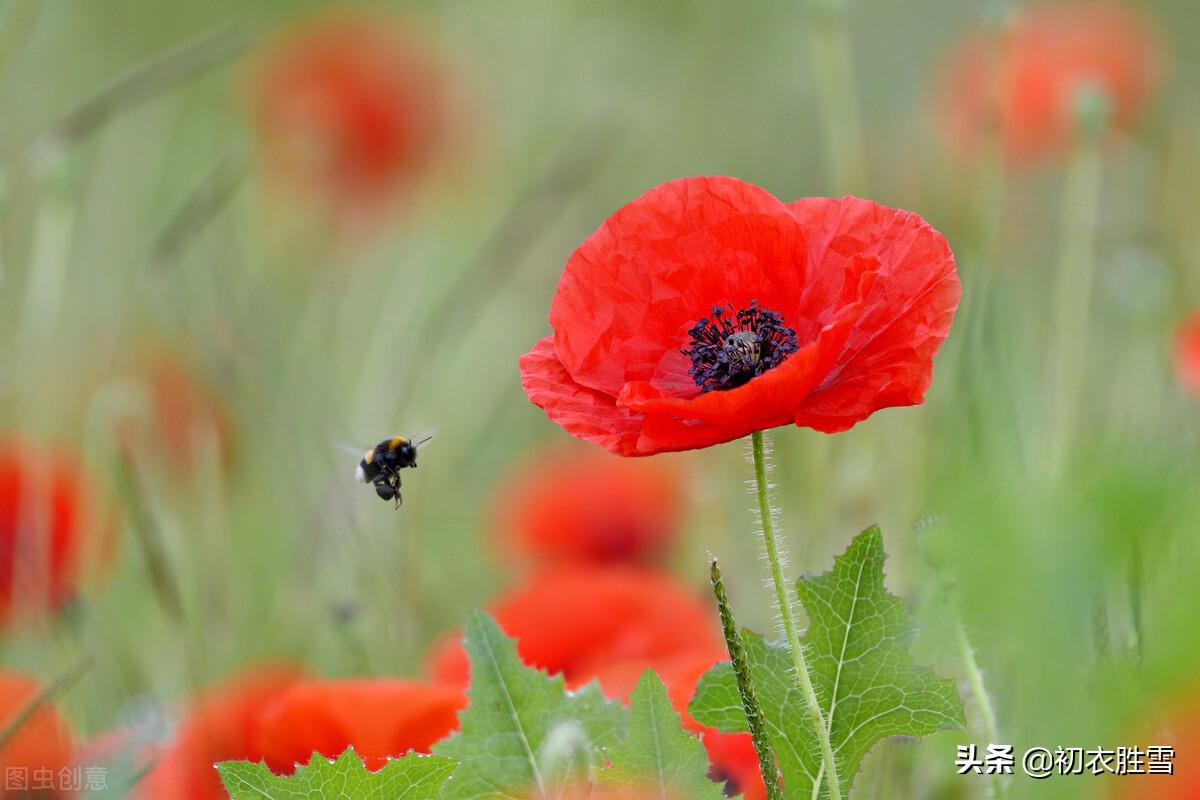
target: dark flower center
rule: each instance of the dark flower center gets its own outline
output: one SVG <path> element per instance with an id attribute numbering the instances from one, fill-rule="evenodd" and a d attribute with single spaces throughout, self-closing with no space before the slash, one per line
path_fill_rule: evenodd
<path id="1" fill-rule="evenodd" d="M 709 767 L 707 774 L 708 778 L 714 782 L 722 785 L 723 795 L 730 798 L 735 797 L 743 792 L 736 777 L 731 774 L 722 767 L 714 764 Z"/>
<path id="2" fill-rule="evenodd" d="M 798 349 L 795 330 L 785 325 L 782 314 L 758 307 L 755 299 L 748 308 L 738 311 L 731 318 L 723 306 L 713 306 L 711 318 L 701 318 L 690 330 L 690 346 L 681 352 L 693 362 L 688 372 L 703 393 L 715 390 L 728 390 L 743 385 L 753 378 L 778 365 Z"/>

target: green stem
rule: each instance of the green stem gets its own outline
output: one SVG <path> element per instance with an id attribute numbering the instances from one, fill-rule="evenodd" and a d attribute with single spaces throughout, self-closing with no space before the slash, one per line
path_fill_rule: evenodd
<path id="1" fill-rule="evenodd" d="M 522 190 L 468 268 L 457 273 L 441 296 L 429 302 L 410 344 L 412 351 L 429 357 L 455 339 L 456 322 L 467 309 L 476 308 L 498 294 L 513 278 L 523 256 L 571 205 L 564 199 L 576 196 L 610 164 L 624 142 L 624 129 L 614 121 L 618 117 L 606 108 L 588 118 L 540 173 Z M 363 380 L 373 380 L 377 371 L 370 366 L 388 359 L 394 345 L 394 330 L 386 323 L 387 315 L 379 315 L 380 322 L 361 362 L 365 367 Z M 408 292 L 409 277 L 398 270 L 400 281 L 397 286 Z M 412 401 L 403 394 L 395 400 L 395 408 L 403 408 Z M 408 389 L 416 389 L 411 382 Z"/>
<path id="2" fill-rule="evenodd" d="M 172 216 L 156 238 L 150 252 L 150 265 L 154 268 L 161 268 L 174 263 L 189 243 L 204 230 L 249 175 L 250 161 L 248 156 L 226 153 L 214 165 Z"/>
<path id="3" fill-rule="evenodd" d="M 87 656 L 70 668 L 56 677 L 19 708 L 0 732 L 0 752 L 2 752 L 12 739 L 39 710 L 79 680 L 91 666 L 93 661 L 92 656 Z"/>
<path id="4" fill-rule="evenodd" d="M 1093 635 L 1093 644 L 1095 652 L 1095 659 L 1098 664 L 1107 659 L 1111 653 L 1111 643 L 1112 635 L 1108 617 L 1108 605 L 1106 593 L 1097 589 L 1093 595 L 1091 609 L 1091 620 Z"/>
<path id="5" fill-rule="evenodd" d="M 203 34 L 138 65 L 89 96 L 52 126 L 36 137 L 27 150 L 26 157 L 37 173 L 64 152 L 92 134 L 114 116 L 124 113 L 196 76 L 230 62 L 241 55 L 259 36 L 259 32 L 243 25 L 230 24 Z"/>
<path id="6" fill-rule="evenodd" d="M 756 431 L 751 436 L 751 440 L 756 486 L 763 540 L 769 562 L 779 610 L 793 662 L 796 682 L 803 696 L 822 754 L 822 767 L 831 800 L 841 800 L 841 789 L 828 727 L 815 692 L 800 640 L 794 612 L 782 566 L 781 550 L 774 528 L 774 512 L 771 506 L 767 473 L 765 440 L 763 431 Z"/>
<path id="7" fill-rule="evenodd" d="M 1062 200 L 1059 251 L 1058 282 L 1053 313 L 1056 326 L 1052 342 L 1053 352 L 1050 360 L 1052 396 L 1050 410 L 1047 455 L 1047 473 L 1052 478 L 1060 476 L 1073 436 L 1084 376 L 1084 364 L 1088 350 L 1086 333 L 1095 268 L 1101 174 L 1101 155 L 1099 135 L 1083 135 L 1079 141 L 1071 158 Z"/>
<path id="8" fill-rule="evenodd" d="M 118 494 L 122 499 L 131 519 L 130 527 L 146 561 L 146 567 L 157 599 L 161 607 L 175 624 L 182 626 L 186 622 L 182 594 L 166 553 L 160 529 L 151 512 L 142 499 L 136 468 L 132 460 L 123 454 L 117 454 L 114 463 L 114 474 Z"/>
<path id="9" fill-rule="evenodd" d="M 976 189 L 974 198 L 976 247 L 972 260 L 969 291 L 964 294 L 961 312 L 967 323 L 966 343 L 961 351 L 963 359 L 986 359 L 986 327 L 991 287 L 999 241 L 1004 218 L 1004 210 L 1008 184 L 1005 172 L 1003 150 L 999 130 L 991 130 L 988 134 L 974 179 Z"/>
<path id="10" fill-rule="evenodd" d="M 968 686 L 979 713 L 982 730 L 989 744 L 1000 744 L 997 721 L 994 709 L 984 683 L 983 677 L 962 621 L 956 598 L 950 597 L 948 604 L 960 657 L 966 672 Z M 1007 787 L 1002 775 L 996 774 L 995 797 L 1003 799 L 1007 796 Z"/>
<path id="11" fill-rule="evenodd" d="M 835 192 L 862 195 L 868 193 L 862 132 L 855 103 L 856 91 L 851 57 L 841 9 L 842 0 L 806 0 L 812 66 L 829 167 L 829 178 Z"/>
<path id="12" fill-rule="evenodd" d="M 1143 630 L 1142 587 L 1142 560 L 1137 537 L 1132 538 L 1128 569 L 1129 599 L 1133 632 L 1132 656 L 1136 667 L 1140 668 L 1144 653 Z"/>

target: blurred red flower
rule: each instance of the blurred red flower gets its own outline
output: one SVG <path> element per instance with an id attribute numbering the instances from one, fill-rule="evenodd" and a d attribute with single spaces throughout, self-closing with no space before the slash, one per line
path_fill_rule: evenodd
<path id="1" fill-rule="evenodd" d="M 63 770 L 70 770 L 75 744 L 72 731 L 51 704 L 40 704 L 0 750 L 0 775 L 4 775 L 3 798 L 32 797 L 65 797 L 71 795 L 70 788 L 75 782 L 62 780 Z M 5 730 L 15 717 L 24 710 L 43 688 L 36 679 L 13 672 L 0 672 L 0 730 Z"/>
<path id="2" fill-rule="evenodd" d="M 524 662 L 555 674 L 563 674 L 569 687 L 579 686 L 595 678 L 605 666 L 619 662 L 634 662 L 649 668 L 695 649 L 720 650 L 722 642 L 714 613 L 704 598 L 667 576 L 651 570 L 628 566 L 607 568 L 564 566 L 535 573 L 525 584 L 501 596 L 487 608 L 507 634 L 517 639 L 517 650 Z M 467 657 L 457 634 L 443 640 L 433 649 L 428 662 L 428 672 L 435 680 L 466 688 L 469 672 Z"/>
<path id="3" fill-rule="evenodd" d="M 1147 726 L 1135 736 L 1134 741 L 1145 753 L 1150 746 L 1173 748 L 1173 755 L 1168 760 L 1172 774 L 1163 773 L 1140 775 L 1134 774 L 1125 776 L 1118 781 L 1118 789 L 1111 795 L 1122 800 L 1200 800 L 1200 773 L 1188 757 L 1200 751 L 1200 695 L 1193 685 L 1183 693 L 1169 699 L 1163 707 L 1167 715 L 1155 726 Z M 1144 755 L 1142 769 L 1148 771 L 1149 755 Z M 1161 769 L 1167 765 L 1159 764 L 1156 768 Z"/>
<path id="4" fill-rule="evenodd" d="M 1145 12 L 1111 2 L 1080 2 L 1066 4 L 1030 6 L 1017 12 L 1006 29 L 994 33 L 974 31 L 958 43 L 943 62 L 937 93 L 938 118 L 949 141 L 966 156 L 973 154 L 997 125 L 1008 158 L 1018 163 L 1063 152 L 1071 143 L 1077 130 L 1079 92 L 1096 89 L 1106 94 L 1114 123 L 1127 126 L 1146 102 L 1162 76 L 1162 43 Z"/>
<path id="5" fill-rule="evenodd" d="M 498 552 L 506 561 L 537 566 L 565 562 L 584 564 L 641 563 L 662 564 L 680 533 L 683 513 L 683 485 L 677 467 L 649 461 L 629 462 L 587 447 L 539 451 L 519 465 L 497 491 L 492 513 Z"/>
<path id="6" fill-rule="evenodd" d="M 856 198 L 807 198 L 785 205 L 763 190 L 729 177 L 679 179 L 658 187 L 617 211 L 569 258 L 549 312 L 553 333 L 520 359 L 523 385 L 530 399 L 571 434 L 627 457 L 704 447 L 790 423 L 826 432 L 844 431 L 881 408 L 920 403 L 931 380 L 932 358 L 948 332 L 962 290 L 945 239 L 917 216 Z"/>
<path id="7" fill-rule="evenodd" d="M 213 765 L 219 761 L 245 759 L 256 761 L 265 758 L 254 742 L 258 723 L 266 709 L 301 677 L 299 670 L 290 666 L 273 665 L 259 667 L 240 675 L 223 685 L 206 690 L 192 701 L 174 739 L 164 750 L 152 770 L 137 785 L 136 796 L 145 800 L 224 800 L 228 797 Z"/>
<path id="8" fill-rule="evenodd" d="M 199 696 L 192 704 L 176 736 L 146 778 L 140 782 L 138 796 L 146 799 L 207 800 L 227 797 L 212 764 L 228 760 L 264 761 L 277 774 L 291 774 L 297 764 L 307 764 L 314 751 L 334 758 L 352 744 L 369 769 L 382 769 L 388 756 L 400 756 L 412 749 L 427 753 L 432 744 L 457 728 L 457 712 L 466 705 L 466 696 L 457 688 L 395 679 L 371 679 L 328 681 L 305 678 L 291 666 L 260 667 Z"/>
<path id="9" fill-rule="evenodd" d="M 445 128 L 447 111 L 439 68 L 410 40 L 399 21 L 383 13 L 360 12 L 318 16 L 283 31 L 263 52 L 249 81 L 249 103 L 269 176 L 286 195 L 299 192 L 335 216 L 380 202 L 412 182 L 426 167 Z"/>
<path id="10" fill-rule="evenodd" d="M 80 456 L 44 443 L 14 439 L 0 440 L 0 621 L 9 622 L 17 618 L 61 610 L 77 594 L 84 579 L 99 573 L 108 560 L 115 540 L 113 524 L 101 511 L 95 493 L 95 481 L 84 471 Z"/>
<path id="11" fill-rule="evenodd" d="M 1177 333 L 1174 351 L 1174 364 L 1176 374 L 1183 387 L 1200 398 L 1200 308 L 1197 308 L 1184 320 Z"/>
<path id="12" fill-rule="evenodd" d="M 268 766 L 277 773 L 291 773 L 296 764 L 308 763 L 314 750 L 330 758 L 336 757 L 352 745 L 369 770 L 383 769 L 389 756 L 400 756 L 411 750 L 428 753 L 433 744 L 458 728 L 458 712 L 466 706 L 466 696 L 461 690 L 447 686 L 397 679 L 361 679 L 357 680 L 299 682 L 287 691 L 263 713 L 258 723 L 255 741 Z"/>

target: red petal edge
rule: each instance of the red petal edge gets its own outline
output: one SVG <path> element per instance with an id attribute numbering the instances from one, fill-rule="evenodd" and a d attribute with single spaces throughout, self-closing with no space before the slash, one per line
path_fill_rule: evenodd
<path id="1" fill-rule="evenodd" d="M 816 273 L 839 269 L 852 255 L 872 255 L 881 261 L 878 279 L 864 301 L 863 312 L 836 368 L 795 410 L 795 424 L 828 433 L 844 431 L 884 407 L 920 404 L 932 378 L 932 359 L 947 335 L 961 296 L 961 284 L 957 276 L 953 256 L 944 238 L 919 216 L 855 197 L 844 197 L 835 202 L 811 197 L 788 204 L 805 229 Z"/>
<path id="2" fill-rule="evenodd" d="M 550 419 L 578 438 L 598 444 L 619 455 L 630 456 L 639 455 L 636 445 L 641 425 L 640 415 L 616 407 L 615 398 L 578 384 L 566 370 L 557 355 L 553 335 L 539 341 L 530 352 L 519 358 L 522 385 L 531 402 L 544 410 Z"/>

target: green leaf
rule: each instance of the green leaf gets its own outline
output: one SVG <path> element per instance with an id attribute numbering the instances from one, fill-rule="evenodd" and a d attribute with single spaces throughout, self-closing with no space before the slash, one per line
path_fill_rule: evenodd
<path id="1" fill-rule="evenodd" d="M 915 630 L 900 600 L 885 590 L 883 566 L 886 557 L 879 528 L 871 527 L 856 538 L 843 556 L 836 558 L 832 572 L 801 578 L 797 591 L 811 623 L 803 639 L 811 676 L 828 724 L 843 790 L 847 791 L 867 751 L 876 741 L 890 735 L 920 736 L 963 727 L 963 709 L 952 680 L 938 678 L 931 669 L 917 665 L 908 653 Z M 820 749 L 792 677 L 792 660 L 784 642 L 769 642 L 748 630 L 743 640 L 788 797 L 810 797 L 821 767 Z M 748 730 L 731 665 L 722 663 L 703 675 L 689 709 L 696 720 L 728 732 Z M 828 797 L 824 779 L 817 797 Z"/>
<path id="2" fill-rule="evenodd" d="M 273 774 L 264 764 L 244 761 L 220 763 L 217 767 L 222 781 L 234 800 L 311 800 L 316 797 L 325 800 L 437 800 L 443 785 L 455 770 L 456 764 L 448 759 L 414 753 L 389 761 L 385 767 L 377 772 L 369 772 L 351 747 L 333 762 L 315 751 L 309 764 L 298 768 L 293 776 L 281 777 Z"/>
<path id="3" fill-rule="evenodd" d="M 627 711 L 619 704 L 606 701 L 595 683 L 568 694 L 562 676 L 549 677 L 543 672 L 523 665 L 514 646 L 491 618 L 477 610 L 466 625 L 466 644 L 472 671 L 468 707 L 460 716 L 461 730 L 434 747 L 435 754 L 457 760 L 461 765 L 443 791 L 443 800 L 466 800 L 535 794 L 552 797 L 562 794 L 568 786 L 588 779 L 602 761 L 602 750 L 616 743 L 627 727 Z"/>
<path id="4" fill-rule="evenodd" d="M 599 795 L 603 799 L 606 789 L 633 789 L 653 797 L 684 798 L 691 800 L 724 800 L 722 788 L 706 778 L 709 762 L 705 749 L 699 741 L 682 728 L 679 715 L 672 707 L 664 685 L 656 674 L 648 670 L 642 676 L 631 696 L 630 727 L 627 739 L 618 746 L 609 750 L 610 767 L 598 773 L 597 782 L 602 789 Z"/>

